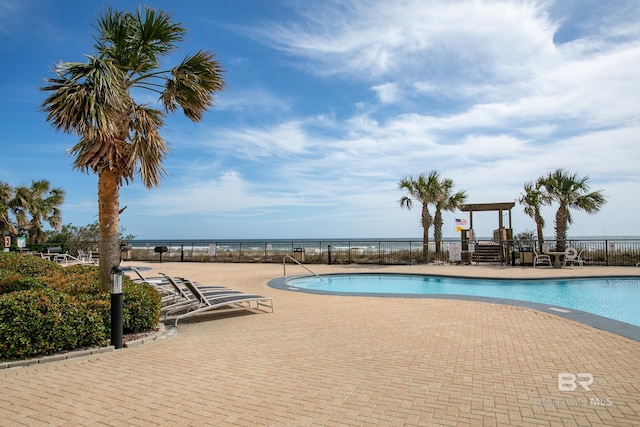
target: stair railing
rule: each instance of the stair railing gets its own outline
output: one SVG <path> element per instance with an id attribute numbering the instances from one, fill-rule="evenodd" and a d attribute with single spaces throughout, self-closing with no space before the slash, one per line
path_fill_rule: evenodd
<path id="1" fill-rule="evenodd" d="M 287 277 L 286 272 L 286 260 L 289 259 L 302 267 L 310 273 L 314 275 L 319 278 L 324 283 L 324 279 L 319 275 L 311 270 L 305 266 L 300 262 L 294 258 L 289 255 L 285 255 L 283 258 L 283 270 L 284 270 L 283 274 L 285 278 Z"/>

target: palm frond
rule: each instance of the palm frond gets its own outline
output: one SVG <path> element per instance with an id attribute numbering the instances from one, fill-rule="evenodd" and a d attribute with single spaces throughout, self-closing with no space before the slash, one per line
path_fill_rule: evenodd
<path id="1" fill-rule="evenodd" d="M 163 113 L 157 110 L 143 106 L 137 106 L 134 110 L 132 116 L 132 135 L 130 144 L 131 152 L 128 166 L 131 170 L 135 170 L 137 162 L 140 175 L 145 186 L 149 188 L 159 185 L 161 178 L 165 173 L 162 163 L 169 151 L 169 147 L 158 131 L 163 126 Z"/>
<path id="2" fill-rule="evenodd" d="M 69 133 L 74 133 L 81 135 L 96 127 L 101 128 L 102 132 L 115 131 L 113 124 L 114 114 L 126 93 L 122 85 L 122 75 L 112 62 L 94 57 L 89 57 L 89 61 L 85 63 L 59 63 L 54 71 L 58 77 L 47 79 L 48 85 L 44 86 L 41 90 L 52 93 L 44 100 L 41 106 L 41 110 L 47 113 L 47 120 L 57 129 Z"/>
<path id="3" fill-rule="evenodd" d="M 95 47 L 102 56 L 110 58 L 129 75 L 140 73 L 145 73 L 158 66 L 158 57 L 166 54 L 176 48 L 176 43 L 183 40 L 186 30 L 178 23 L 172 23 L 170 14 L 147 7 L 142 12 L 139 8 L 135 13 L 129 12 L 119 12 L 109 8 L 100 16 L 96 25 L 99 35 L 95 37 Z"/>
<path id="4" fill-rule="evenodd" d="M 186 57 L 181 64 L 171 70 L 171 78 L 166 79 L 165 89 L 161 96 L 161 101 L 168 112 L 175 112 L 180 106 L 186 117 L 195 122 L 200 121 L 204 113 L 213 103 L 213 95 L 225 88 L 222 76 L 223 70 L 221 65 L 212 54 L 206 51 L 199 51 L 196 55 Z"/>

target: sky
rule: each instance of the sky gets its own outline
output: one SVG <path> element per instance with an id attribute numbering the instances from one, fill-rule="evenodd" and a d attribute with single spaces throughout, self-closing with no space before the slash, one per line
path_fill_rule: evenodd
<path id="1" fill-rule="evenodd" d="M 568 236 L 639 236 L 637 213 L 640 209 L 640 2 L 588 0 L 267 0 L 187 0 L 139 3 L 168 12 L 188 30 L 183 44 L 160 65 L 163 70 L 178 64 L 184 56 L 202 49 L 212 51 L 223 66 L 226 87 L 200 123 L 193 123 L 178 112 L 166 120 L 162 133 L 172 150 L 163 164 L 167 172 L 158 188 L 146 189 L 138 179 L 120 189 L 121 227 L 138 239 L 236 239 L 421 238 L 420 204 L 409 210 L 400 208 L 399 180 L 435 170 L 468 194 L 467 203 L 517 202 L 511 214 L 514 234 L 536 229 L 518 201 L 525 184 L 559 168 L 587 177 L 592 190 L 602 190 L 608 201 L 595 216 L 574 210 Z M 39 108 L 46 95 L 41 89 L 57 61 L 83 61 L 92 50 L 95 20 L 108 6 L 131 11 L 139 5 L 132 1 L 0 0 L 0 124 L 0 180 L 19 187 L 44 178 L 66 192 L 62 223 L 80 226 L 97 221 L 97 176 L 73 169 L 69 151 L 78 137 L 54 131 Z M 498 223 L 498 212 L 473 213 L 476 236 L 489 236 Z M 470 219 L 467 212 L 444 213 L 443 237 L 455 237 L 455 218 Z M 546 236 L 554 236 L 555 205 L 543 209 Z M 157 103 L 149 94 L 141 94 L 140 102 Z"/>

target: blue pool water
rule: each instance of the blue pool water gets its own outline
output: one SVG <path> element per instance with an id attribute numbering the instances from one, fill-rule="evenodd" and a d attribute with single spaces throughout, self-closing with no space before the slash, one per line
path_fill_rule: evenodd
<path id="1" fill-rule="evenodd" d="M 640 278 L 604 278 L 525 280 L 483 279 L 472 279 L 434 276 L 388 274 L 352 274 L 348 275 L 322 275 L 323 282 L 317 277 L 306 277 L 288 280 L 286 284 L 290 287 L 316 291 L 346 294 L 372 295 L 389 294 L 420 295 L 467 295 L 518 300 L 552 305 L 556 307 L 566 307 L 595 314 L 635 325 L 640 327 Z"/>

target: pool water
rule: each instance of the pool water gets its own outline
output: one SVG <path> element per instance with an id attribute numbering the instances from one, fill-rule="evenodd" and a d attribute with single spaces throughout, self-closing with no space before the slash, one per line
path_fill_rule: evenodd
<path id="1" fill-rule="evenodd" d="M 640 278 L 604 278 L 525 280 L 485 279 L 476 279 L 430 276 L 391 274 L 352 274 L 348 275 L 322 275 L 322 280 L 317 277 L 306 277 L 288 280 L 287 285 L 291 288 L 302 288 L 315 291 L 345 294 L 372 295 L 466 295 L 519 300 L 575 309 L 595 314 L 635 325 L 640 327 Z"/>

